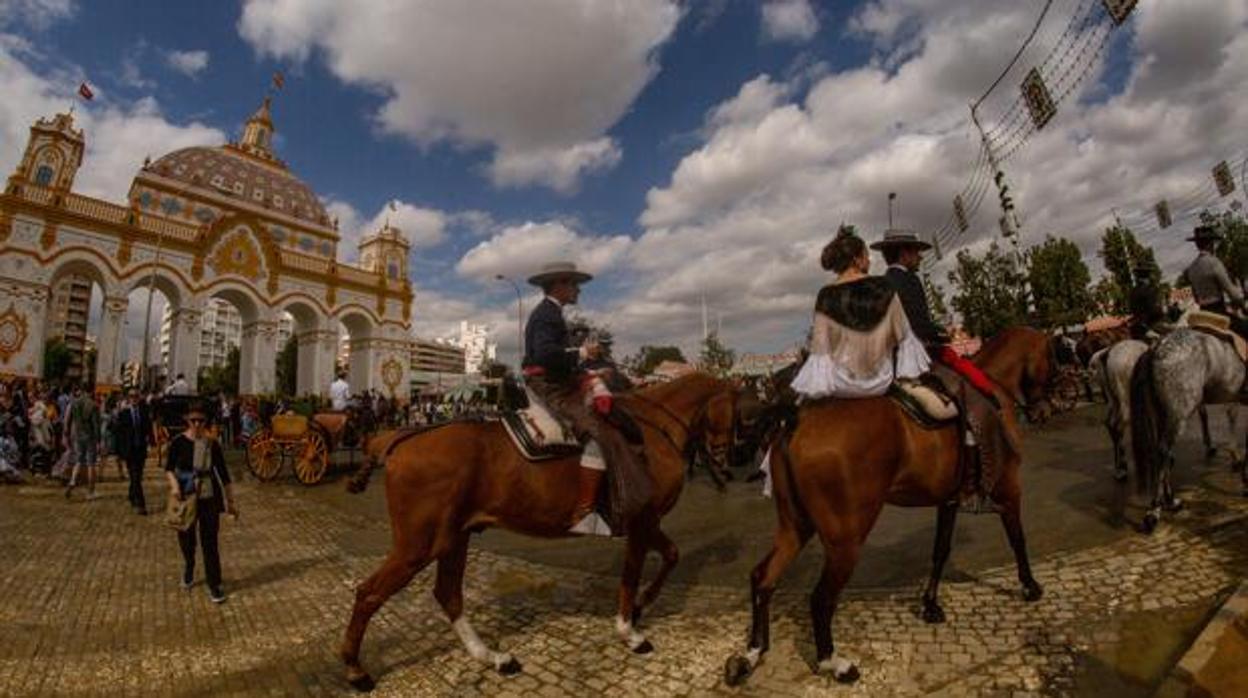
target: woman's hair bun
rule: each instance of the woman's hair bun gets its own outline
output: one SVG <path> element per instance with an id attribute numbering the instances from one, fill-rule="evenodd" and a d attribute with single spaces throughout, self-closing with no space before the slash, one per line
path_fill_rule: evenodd
<path id="1" fill-rule="evenodd" d="M 866 246 L 862 239 L 857 235 L 855 226 L 843 224 L 838 227 L 837 232 L 833 240 L 824 247 L 821 256 L 821 266 L 825 269 L 839 274 L 849 268 L 853 261 L 865 252 Z"/>

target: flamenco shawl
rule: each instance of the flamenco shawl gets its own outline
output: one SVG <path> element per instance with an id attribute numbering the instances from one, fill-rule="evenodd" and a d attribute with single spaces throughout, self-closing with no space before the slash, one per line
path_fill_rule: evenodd
<path id="1" fill-rule="evenodd" d="M 881 362 L 892 359 L 893 351 L 909 333 L 904 310 L 892 284 L 882 277 L 869 277 L 854 282 L 826 286 L 819 292 L 811 339 L 811 353 L 825 355 L 854 378 L 865 378 L 878 372 Z"/>

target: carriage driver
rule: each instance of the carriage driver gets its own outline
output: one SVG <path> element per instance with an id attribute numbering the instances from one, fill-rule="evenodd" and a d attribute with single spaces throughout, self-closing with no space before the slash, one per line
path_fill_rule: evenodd
<path id="1" fill-rule="evenodd" d="M 981 444 L 982 448 L 967 448 L 966 461 L 975 465 L 977 492 L 973 511 L 978 513 L 995 511 L 988 497 L 995 486 L 1000 451 L 1009 441 L 1000 413 L 1001 406 L 994 393 L 994 383 L 975 364 L 959 355 L 952 347 L 950 334 L 932 319 L 923 283 L 917 272 L 923 252 L 931 248 L 930 244 L 921 240 L 912 231 L 888 230 L 881 241 L 872 244 L 871 248 L 881 252 L 888 266 L 885 276 L 895 287 L 913 331 L 928 350 L 933 362 L 949 369 L 976 389 L 956 391 L 962 396 L 960 409 L 971 428 L 968 432 L 968 443 L 972 434 L 981 441 L 988 440 L 990 444 Z"/>
<path id="2" fill-rule="evenodd" d="M 1230 317 L 1231 329 L 1248 340 L 1248 320 L 1235 314 L 1235 309 L 1248 314 L 1248 302 L 1243 291 L 1230 277 L 1223 263 L 1215 254 L 1215 249 L 1222 236 L 1217 227 L 1202 225 L 1195 228 L 1193 236 L 1187 241 L 1194 242 L 1199 251 L 1198 255 L 1182 274 L 1191 285 L 1194 298 L 1200 309 Z"/>
<path id="3" fill-rule="evenodd" d="M 585 447 L 578 470 L 578 496 L 569 531 L 582 534 L 611 535 L 612 527 L 618 533 L 649 499 L 649 481 L 643 464 L 624 436 L 586 402 L 581 390 L 583 375 L 582 363 L 602 357 L 602 348 L 592 339 L 579 347 L 570 347 L 568 330 L 562 308 L 577 303 L 581 284 L 593 279 L 590 274 L 578 270 L 573 263 L 559 262 L 547 265 L 528 281 L 544 290 L 545 297 L 530 314 L 525 331 L 525 352 L 522 365 L 526 386 L 559 418 L 569 426 Z M 594 505 L 606 468 L 611 470 L 608 522 L 596 513 Z"/>

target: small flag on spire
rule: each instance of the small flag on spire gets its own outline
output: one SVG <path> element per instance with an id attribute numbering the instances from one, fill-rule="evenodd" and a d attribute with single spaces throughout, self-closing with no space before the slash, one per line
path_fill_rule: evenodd
<path id="1" fill-rule="evenodd" d="M 78 94 L 87 101 L 90 101 L 95 97 L 93 92 L 86 82 L 81 82 L 78 90 Z"/>
<path id="2" fill-rule="evenodd" d="M 275 90 L 279 90 L 283 89 L 284 85 L 284 76 L 281 71 L 274 71 L 272 78 L 272 85 Z"/>
<path id="3" fill-rule="evenodd" d="M 397 205 L 395 200 L 390 200 L 389 205 L 390 210 L 393 212 L 397 212 Z"/>

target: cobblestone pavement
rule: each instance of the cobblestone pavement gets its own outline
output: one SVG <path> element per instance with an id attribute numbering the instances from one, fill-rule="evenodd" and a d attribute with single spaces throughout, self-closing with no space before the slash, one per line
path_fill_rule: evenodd
<path id="1" fill-rule="evenodd" d="M 375 616 L 363 648 L 364 665 L 379 679 L 377 696 L 777 695 L 781 696 L 1146 694 L 1157 678 L 1135 665 L 1169 666 L 1191 638 L 1171 638 L 1162 630 L 1179 618 L 1194 627 L 1248 571 L 1248 505 L 1229 474 L 1214 477 L 1215 486 L 1189 492 L 1184 526 L 1165 526 L 1153 537 L 1135 536 L 1037 560 L 1034 571 L 1047 593 L 1035 605 L 1022 602 L 1012 566 L 989 569 L 946 582 L 942 592 L 948 623 L 928 626 L 916 617 L 918 590 L 910 586 L 887 591 L 851 590 L 833 625 L 839 651 L 858 660 L 863 679 L 848 689 L 813 674 L 805 589 L 782 585 L 773 608 L 773 648 L 745 689 L 727 689 L 720 680 L 724 659 L 742 648 L 749 617 L 745 587 L 674 584 L 642 625 L 658 651 L 648 656 L 632 656 L 613 633 L 615 578 L 549 567 L 493 552 L 472 552 L 466 584 L 466 606 L 481 636 L 525 663 L 522 675 L 504 678 L 467 657 L 433 601 L 428 569 Z M 178 587 L 180 561 L 174 536 L 154 517 L 136 517 L 126 511 L 124 483 L 109 481 L 95 501 L 64 501 L 61 489 L 42 483 L 0 489 L 0 695 L 338 695 L 349 691 L 334 652 L 349 614 L 354 585 L 377 566 L 389 532 L 385 520 L 318 502 L 297 485 L 258 485 L 249 480 L 238 485 L 243 520 L 223 522 L 222 544 L 228 603 L 214 607 L 199 584 L 189 594 Z M 158 502 L 159 482 L 149 466 L 148 498 Z"/>

